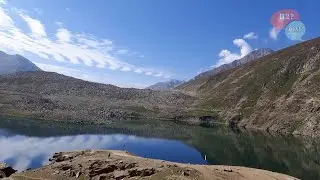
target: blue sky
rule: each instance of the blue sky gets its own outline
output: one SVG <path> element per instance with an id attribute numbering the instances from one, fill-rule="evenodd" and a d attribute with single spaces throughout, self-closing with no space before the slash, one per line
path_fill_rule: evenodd
<path id="1" fill-rule="evenodd" d="M 26 1 L 16 0 L 0 0 L 0 50 L 13 54 L 18 53 L 24 55 L 44 70 L 53 71 L 91 81 L 114 84 L 123 87 L 133 87 L 142 88 L 160 81 L 165 81 L 171 78 L 187 80 L 195 76 L 200 72 L 225 63 L 230 62 L 245 55 L 256 48 L 270 48 L 277 50 L 299 42 L 287 39 L 283 30 L 270 35 L 271 26 L 270 21 L 272 14 L 281 9 L 294 9 L 299 12 L 302 22 L 306 25 L 307 31 L 303 39 L 308 40 L 319 36 L 320 24 L 318 19 L 320 2 L 316 0 L 303 1 L 299 0 L 271 0 L 267 1 L 249 0 L 201 0 L 197 1 L 175 0 L 111 0 L 107 1 L 101 0 L 88 1 L 82 0 L 57 0 L 53 1 L 31 0 Z M 243 38 L 247 34 L 247 38 Z"/>

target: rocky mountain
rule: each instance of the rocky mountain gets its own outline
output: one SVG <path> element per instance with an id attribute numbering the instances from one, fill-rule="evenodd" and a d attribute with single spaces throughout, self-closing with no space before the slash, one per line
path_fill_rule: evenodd
<path id="1" fill-rule="evenodd" d="M 159 82 L 146 88 L 146 89 L 157 90 L 165 90 L 172 89 L 186 82 L 184 81 L 172 79 L 171 80 L 164 82 Z"/>
<path id="2" fill-rule="evenodd" d="M 308 135 L 315 136 L 320 136 L 320 38 L 316 38 L 284 49 L 263 57 L 256 61 L 252 61 L 232 69 L 226 70 L 209 77 L 198 77 L 176 88 L 197 95 L 199 99 L 196 106 L 201 109 L 206 110 L 215 111 L 220 118 L 232 125 L 244 126 L 280 132 Z"/>
<path id="3" fill-rule="evenodd" d="M 0 75 L 3 74 L 8 74 L 18 72 L 37 71 L 41 71 L 41 69 L 37 67 L 37 66 L 27 59 L 22 56 L 18 55 L 10 55 L 0 51 L 0 60 L 1 64 L 0 69 Z"/>
<path id="4" fill-rule="evenodd" d="M 270 54 L 274 52 L 272 49 L 267 48 L 263 48 L 261 49 L 255 50 L 250 53 L 242 58 L 238 60 L 236 60 L 228 64 L 225 64 L 208 71 L 202 73 L 195 77 L 195 79 L 198 79 L 204 77 L 208 77 L 213 76 L 223 71 L 231 69 L 242 65 L 251 61 L 253 61 Z"/>
<path id="5" fill-rule="evenodd" d="M 220 72 L 212 76 L 206 76 L 195 78 L 175 88 L 175 91 L 156 91 L 148 89 L 119 88 L 115 86 L 89 82 L 53 73 L 40 71 L 15 73 L 0 76 L 0 115 L 11 115 L 35 118 L 97 123 L 107 123 L 110 119 L 155 118 L 176 120 L 191 124 L 206 125 L 216 121 L 220 121 L 233 127 L 238 126 L 261 129 L 285 133 L 292 133 L 320 137 L 320 37 L 284 49 L 265 56 L 255 61 L 249 59 L 247 63 Z"/>
<path id="6" fill-rule="evenodd" d="M 185 114 L 187 109 L 185 107 L 194 101 L 194 98 L 179 92 L 145 90 L 129 88 L 121 88 L 111 85 L 88 82 L 59 74 L 50 72 L 38 71 L 33 72 L 22 72 L 4 75 L 0 75 L 0 115 L 11 115 L 45 119 L 51 119 L 77 121 L 97 122 L 102 123 L 112 119 L 128 119 L 141 117 L 142 118 L 172 118 L 176 115 Z"/>

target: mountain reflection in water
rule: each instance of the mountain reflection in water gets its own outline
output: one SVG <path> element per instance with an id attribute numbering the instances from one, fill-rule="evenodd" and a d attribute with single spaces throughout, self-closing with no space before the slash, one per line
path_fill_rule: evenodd
<path id="1" fill-rule="evenodd" d="M 320 179 L 320 140 L 317 139 L 279 135 L 258 132 L 246 131 L 234 131 L 222 126 L 210 128 L 205 128 L 197 126 L 188 126 L 165 121 L 145 120 L 118 121 L 108 125 L 80 125 L 57 122 L 50 122 L 0 117 L 0 161 L 4 161 L 21 170 L 31 167 L 38 167 L 49 162 L 47 161 L 55 152 L 64 151 L 90 149 L 107 149 L 126 150 L 140 156 L 185 163 L 202 164 L 217 164 L 241 166 L 263 169 L 286 174 L 303 179 Z M 207 160 L 202 160 L 205 155 Z"/>
<path id="2" fill-rule="evenodd" d="M 0 155 L 0 162 L 7 162 L 20 171 L 29 168 L 35 168 L 48 163 L 48 159 L 56 152 L 89 149 L 104 149 L 127 150 L 137 155 L 152 158 L 168 160 L 186 163 L 207 164 L 202 158 L 200 153 L 196 150 L 178 141 L 152 138 L 145 138 L 134 136 L 117 134 L 113 135 L 78 135 L 72 136 L 50 137 L 45 138 L 41 137 L 31 137 L 18 135 L 8 136 L 2 134 L 3 130 L 0 134 L 0 142 L 1 146 Z"/>

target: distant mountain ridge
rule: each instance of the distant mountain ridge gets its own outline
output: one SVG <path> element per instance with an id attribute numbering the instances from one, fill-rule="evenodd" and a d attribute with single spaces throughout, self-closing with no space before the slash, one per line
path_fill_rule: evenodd
<path id="1" fill-rule="evenodd" d="M 181 116 L 187 112 L 186 108 L 188 104 L 192 104 L 195 98 L 180 92 L 172 91 L 154 91 L 146 89 L 122 88 L 111 85 L 95 83 L 78 79 L 52 72 L 40 71 L 32 72 L 19 72 L 10 74 L 0 75 L 0 115 L 21 115 L 25 117 L 47 119 L 53 119 L 71 121 L 75 122 L 84 121 L 104 123 L 114 119 L 118 120 L 122 119 L 141 118 L 172 118 L 177 115 Z"/>
<path id="2" fill-rule="evenodd" d="M 165 90 L 172 89 L 184 83 L 185 83 L 185 81 L 173 79 L 169 80 L 171 81 L 161 82 L 159 82 L 144 89 L 159 90 Z"/>
<path id="3" fill-rule="evenodd" d="M 275 52 L 275 51 L 269 48 L 260 48 L 262 49 L 255 50 L 249 53 L 249 54 L 238 60 L 236 60 L 228 64 L 224 64 L 211 70 L 207 71 L 196 76 L 195 79 L 199 79 L 200 78 L 213 76 L 223 71 L 231 69 L 247 63 L 251 61 L 253 61 Z"/>
<path id="4" fill-rule="evenodd" d="M 4 52 L 0 51 L 0 75 L 3 74 L 9 74 L 18 72 L 43 71 L 39 68 L 29 60 L 26 58 L 22 56 L 18 55 L 11 55 L 7 54 Z"/>

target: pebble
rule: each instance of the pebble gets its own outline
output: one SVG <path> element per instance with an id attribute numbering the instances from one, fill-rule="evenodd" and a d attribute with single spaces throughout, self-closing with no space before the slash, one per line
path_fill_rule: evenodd
<path id="1" fill-rule="evenodd" d="M 76 178 L 78 178 L 81 174 L 81 172 L 79 170 L 76 174 Z"/>
<path id="2" fill-rule="evenodd" d="M 182 176 L 189 176 L 189 173 L 184 171 L 182 174 L 184 175 Z"/>

